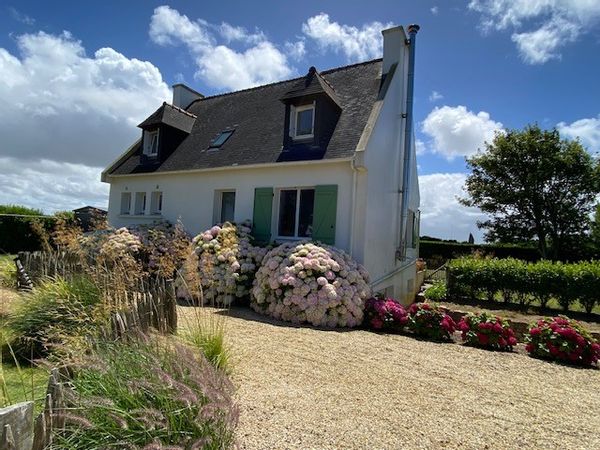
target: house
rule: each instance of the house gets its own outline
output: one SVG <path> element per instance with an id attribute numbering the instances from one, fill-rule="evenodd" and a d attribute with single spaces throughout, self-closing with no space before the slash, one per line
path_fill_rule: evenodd
<path id="1" fill-rule="evenodd" d="M 85 231 L 89 231 L 95 221 L 100 221 L 104 220 L 107 216 L 107 212 L 105 209 L 92 206 L 88 206 L 90 205 L 75 209 L 73 211 L 75 218 L 80 224 L 84 232 Z"/>
<path id="2" fill-rule="evenodd" d="M 182 84 L 173 86 L 173 104 L 165 103 L 139 125 L 142 131 L 139 140 L 103 172 L 101 180 L 110 183 L 109 222 L 114 226 L 148 223 L 160 218 L 182 222 L 191 233 L 197 233 L 219 222 L 252 220 L 255 238 L 264 242 L 309 238 L 339 247 L 363 264 L 370 273 L 374 289 L 410 302 L 415 294 L 415 261 L 418 255 L 419 193 L 412 121 L 412 94 L 415 40 L 418 26 L 409 26 L 409 38 L 401 27 L 383 30 L 383 58 L 319 72 L 313 67 L 302 77 L 243 90 L 206 97 Z"/>

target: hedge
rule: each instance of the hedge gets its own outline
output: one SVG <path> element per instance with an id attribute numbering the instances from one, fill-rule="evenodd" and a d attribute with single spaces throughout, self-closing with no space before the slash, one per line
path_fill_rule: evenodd
<path id="1" fill-rule="evenodd" d="M 503 244 L 474 244 L 437 241 L 421 240 L 419 244 L 419 256 L 427 261 L 431 261 L 437 259 L 441 259 L 445 261 L 455 258 L 470 255 L 476 251 L 499 258 L 508 258 L 510 257 L 528 261 L 536 261 L 540 259 L 539 251 L 535 247 L 531 247 Z"/>
<path id="2" fill-rule="evenodd" d="M 506 302 L 515 302 L 526 308 L 535 299 L 544 309 L 551 298 L 555 298 L 561 306 L 566 311 L 577 301 L 587 313 L 591 313 L 595 305 L 600 303 L 600 261 L 574 263 L 570 264 L 543 260 L 535 263 L 530 263 L 512 258 L 498 259 L 460 258 L 450 261 L 447 271 L 447 297 L 454 300 L 466 297 L 473 299 L 485 298 L 489 301 L 495 301 L 500 297 Z"/>

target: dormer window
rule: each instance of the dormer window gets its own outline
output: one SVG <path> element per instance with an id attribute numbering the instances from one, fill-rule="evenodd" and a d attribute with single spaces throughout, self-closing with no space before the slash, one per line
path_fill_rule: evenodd
<path id="1" fill-rule="evenodd" d="M 153 131 L 145 131 L 144 142 L 144 154 L 155 158 L 158 154 L 159 130 Z"/>
<path id="2" fill-rule="evenodd" d="M 290 134 L 292 138 L 297 139 L 312 138 L 314 134 L 315 103 L 314 102 L 308 105 L 296 106 L 291 106 L 290 122 Z"/>

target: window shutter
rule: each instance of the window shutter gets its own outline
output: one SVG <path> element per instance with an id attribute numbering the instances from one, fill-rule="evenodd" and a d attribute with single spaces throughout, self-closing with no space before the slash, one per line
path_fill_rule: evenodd
<path id="1" fill-rule="evenodd" d="M 337 211 L 337 197 L 338 185 L 321 185 L 315 187 L 315 196 L 313 218 L 313 231 L 312 236 L 313 240 L 322 242 L 331 245 L 335 244 L 336 213 Z"/>
<path id="2" fill-rule="evenodd" d="M 296 108 L 292 105 L 290 105 L 290 115 L 289 132 L 289 136 L 293 138 L 294 136 L 295 138 L 296 130 Z"/>
<path id="3" fill-rule="evenodd" d="M 256 188 L 255 191 L 253 215 L 253 235 L 257 242 L 268 243 L 271 239 L 271 226 L 273 197 L 273 187 L 268 187 L 266 188 Z"/>

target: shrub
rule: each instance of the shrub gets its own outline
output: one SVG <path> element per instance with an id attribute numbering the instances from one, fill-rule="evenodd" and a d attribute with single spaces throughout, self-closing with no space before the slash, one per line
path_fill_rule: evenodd
<path id="1" fill-rule="evenodd" d="M 181 334 L 182 338 L 202 352 L 208 361 L 217 368 L 229 373 L 230 355 L 230 351 L 225 339 L 225 333 L 226 317 L 224 316 L 208 312 L 201 308 L 194 308 L 192 315 L 184 315 L 185 325 Z"/>
<path id="2" fill-rule="evenodd" d="M 424 294 L 427 299 L 436 302 L 443 301 L 446 297 L 446 286 L 445 282 L 441 281 L 437 281 L 430 287 L 425 290 Z"/>
<path id="3" fill-rule="evenodd" d="M 408 321 L 408 315 L 404 308 L 395 300 L 381 296 L 370 297 L 365 303 L 364 316 L 364 324 L 368 327 L 373 329 L 394 332 L 399 332 L 405 327 Z"/>
<path id="4" fill-rule="evenodd" d="M 104 316 L 99 289 L 87 277 L 80 276 L 68 281 L 61 278 L 49 279 L 44 281 L 30 293 L 23 295 L 8 318 L 7 325 L 16 338 L 12 345 L 18 355 L 24 358 L 34 358 L 45 357 L 52 353 L 60 355 L 67 351 L 77 351 L 78 345 L 83 345 L 88 334 L 95 334 L 97 325 L 102 321 Z"/>
<path id="5" fill-rule="evenodd" d="M 227 222 L 221 226 L 214 226 L 195 237 L 193 243 L 198 259 L 198 266 L 204 298 L 213 303 L 224 305 L 228 305 L 236 298 L 244 298 L 248 296 L 256 271 L 268 249 L 254 246 L 249 223 L 238 225 Z"/>
<path id="6" fill-rule="evenodd" d="M 469 345 L 497 350 L 507 351 L 511 351 L 517 342 L 514 333 L 506 319 L 484 312 L 477 314 L 469 314 L 463 317 L 458 324 L 457 328 L 462 332 L 462 341 Z"/>
<path id="7" fill-rule="evenodd" d="M 181 344 L 163 340 L 151 340 L 146 342 L 135 342 L 115 344 L 102 344 L 95 353 L 84 359 L 76 370 L 72 382 L 76 395 L 71 399 L 72 405 L 65 417 L 66 426 L 55 438 L 57 448 L 67 449 L 116 448 L 155 448 L 224 449 L 233 447 L 234 434 L 238 413 L 232 398 L 233 387 L 224 373 L 215 369 L 202 355 Z"/>
<path id="8" fill-rule="evenodd" d="M 502 259 L 462 258 L 449 262 L 447 294 L 450 299 L 457 299 L 464 297 L 479 298 L 483 295 L 491 302 L 500 293 L 506 302 L 516 301 L 525 309 L 535 298 L 542 307 L 546 307 L 550 299 L 555 298 L 564 310 L 568 310 L 575 301 L 579 302 L 586 312 L 591 313 L 598 301 L 600 289 L 600 263 L 596 261 L 568 264 L 557 262 L 542 261 L 531 263 L 508 258 Z"/>
<path id="9" fill-rule="evenodd" d="M 437 305 L 428 303 L 415 303 L 410 306 L 408 313 L 408 329 L 418 336 L 438 341 L 450 340 L 455 329 L 456 325 L 452 318 L 447 314 L 445 309 Z"/>
<path id="10" fill-rule="evenodd" d="M 251 307 L 258 312 L 279 319 L 296 323 L 308 322 L 316 326 L 337 327 L 352 327 L 362 324 L 364 301 L 369 295 L 368 275 L 365 269 L 344 252 L 333 247 L 305 241 L 301 242 L 287 242 L 269 251 L 257 273 L 251 299 Z"/>
<path id="11" fill-rule="evenodd" d="M 541 319 L 536 323 L 532 324 L 525 336 L 527 352 L 532 356 L 545 359 L 556 360 L 573 364 L 588 366 L 597 362 L 600 358 L 600 345 L 593 338 L 587 329 L 578 322 L 562 316 L 558 317 Z"/>

